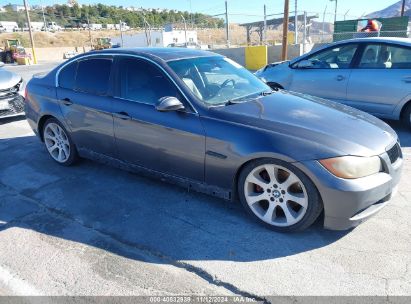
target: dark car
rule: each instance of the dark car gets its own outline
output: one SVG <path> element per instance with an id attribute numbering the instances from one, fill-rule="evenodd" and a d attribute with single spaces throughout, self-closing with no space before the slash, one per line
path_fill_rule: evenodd
<path id="1" fill-rule="evenodd" d="M 282 231 L 301 230 L 311 225 L 324 210 L 324 226 L 333 229 L 345 229 L 355 226 L 377 212 L 389 201 L 399 181 L 403 161 L 397 135 L 387 124 L 370 115 L 340 104 L 284 91 L 274 91 L 243 67 L 222 56 L 213 53 L 192 49 L 149 48 L 145 49 L 115 49 L 93 52 L 78 56 L 62 64 L 45 76 L 31 79 L 27 87 L 26 117 L 34 132 L 38 134 L 53 159 L 63 165 L 72 165 L 79 156 L 95 159 L 137 172 L 165 179 L 186 187 L 228 199 L 239 200 L 254 217 L 272 229 Z"/>

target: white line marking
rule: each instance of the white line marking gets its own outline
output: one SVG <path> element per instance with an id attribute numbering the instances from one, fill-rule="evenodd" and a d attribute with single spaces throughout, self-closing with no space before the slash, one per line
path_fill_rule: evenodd
<path id="1" fill-rule="evenodd" d="M 15 295 L 18 296 L 37 296 L 44 295 L 34 287 L 20 278 L 16 275 L 12 273 L 4 267 L 0 266 L 0 282 Z"/>

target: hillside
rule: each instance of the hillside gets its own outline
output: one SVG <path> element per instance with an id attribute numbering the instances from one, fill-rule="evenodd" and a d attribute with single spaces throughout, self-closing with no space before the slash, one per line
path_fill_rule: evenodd
<path id="1" fill-rule="evenodd" d="M 130 26 L 135 28 L 144 27 L 144 18 L 153 27 L 161 27 L 168 23 L 182 23 L 182 15 L 190 25 L 192 21 L 194 27 L 211 28 L 221 28 L 225 25 L 223 19 L 212 17 L 204 14 L 196 13 L 192 13 L 172 10 L 168 11 L 145 10 L 137 11 L 130 11 L 120 6 L 111 6 L 100 4 L 95 5 L 83 5 L 81 6 L 75 5 L 71 7 L 67 5 L 58 5 L 48 6 L 44 8 L 46 22 L 53 21 L 64 27 L 78 28 L 85 23 L 116 24 L 121 20 L 125 22 Z M 6 12 L 0 13 L 0 21 L 18 21 L 19 27 L 23 27 L 26 21 L 25 12 L 13 12 L 10 5 L 5 5 Z M 42 9 L 30 11 L 30 16 L 32 21 L 43 21 Z"/>
<path id="2" fill-rule="evenodd" d="M 366 18 L 384 18 L 395 17 L 400 16 L 401 13 L 402 1 L 399 1 L 395 3 L 382 10 L 371 13 L 366 16 Z M 405 11 L 405 15 L 407 16 L 411 16 L 411 0 L 406 0 Z"/>

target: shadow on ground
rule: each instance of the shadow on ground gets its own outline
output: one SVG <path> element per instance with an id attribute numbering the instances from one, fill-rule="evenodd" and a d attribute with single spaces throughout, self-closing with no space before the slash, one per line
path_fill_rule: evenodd
<path id="1" fill-rule="evenodd" d="M 336 232 L 323 230 L 320 219 L 313 227 L 304 232 L 292 234 L 281 234 L 273 232 L 255 223 L 243 210 L 239 204 L 228 202 L 157 181 L 145 178 L 93 162 L 84 160 L 74 167 L 62 167 L 51 160 L 43 147 L 35 136 L 24 137 L 0 140 L 0 153 L 2 157 L 0 164 L 0 189 L 3 199 L 0 203 L 0 230 L 16 227 L 31 229 L 52 236 L 97 247 L 129 258 L 138 259 L 142 258 L 131 247 L 144 250 L 160 258 L 163 262 L 179 260 L 220 260 L 244 262 L 273 259 L 280 257 L 293 255 L 326 246 L 343 237 L 348 232 Z"/>

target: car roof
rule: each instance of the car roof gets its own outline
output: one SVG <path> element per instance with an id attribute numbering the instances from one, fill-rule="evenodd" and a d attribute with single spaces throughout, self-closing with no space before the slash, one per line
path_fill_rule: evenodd
<path id="1" fill-rule="evenodd" d="M 335 42 L 335 44 L 345 43 L 350 42 L 364 42 L 368 43 L 373 42 L 384 42 L 389 43 L 400 44 L 404 45 L 411 46 L 411 39 L 407 38 L 391 37 L 369 37 L 367 38 L 356 38 Z"/>
<path id="2" fill-rule="evenodd" d="M 291 60 L 290 59 L 290 64 L 292 64 L 298 61 L 302 58 L 306 57 L 312 54 L 328 48 L 330 47 L 337 46 L 342 44 L 351 43 L 374 43 L 372 42 L 379 43 L 383 42 L 385 43 L 389 43 L 406 46 L 411 46 L 411 40 L 410 38 L 388 37 L 367 37 L 365 38 L 355 38 L 344 40 L 334 42 L 326 44 L 318 48 L 316 48 L 307 53 L 295 58 Z"/>
<path id="3" fill-rule="evenodd" d="M 120 54 L 137 55 L 153 59 L 153 57 L 166 61 L 180 60 L 183 59 L 202 57 L 221 56 L 221 55 L 212 52 L 194 49 L 184 48 L 177 48 L 155 47 L 148 48 L 144 47 L 137 47 L 135 48 L 117 48 L 88 52 L 87 55 L 94 54 L 98 54 L 102 53 L 107 54 Z"/>

